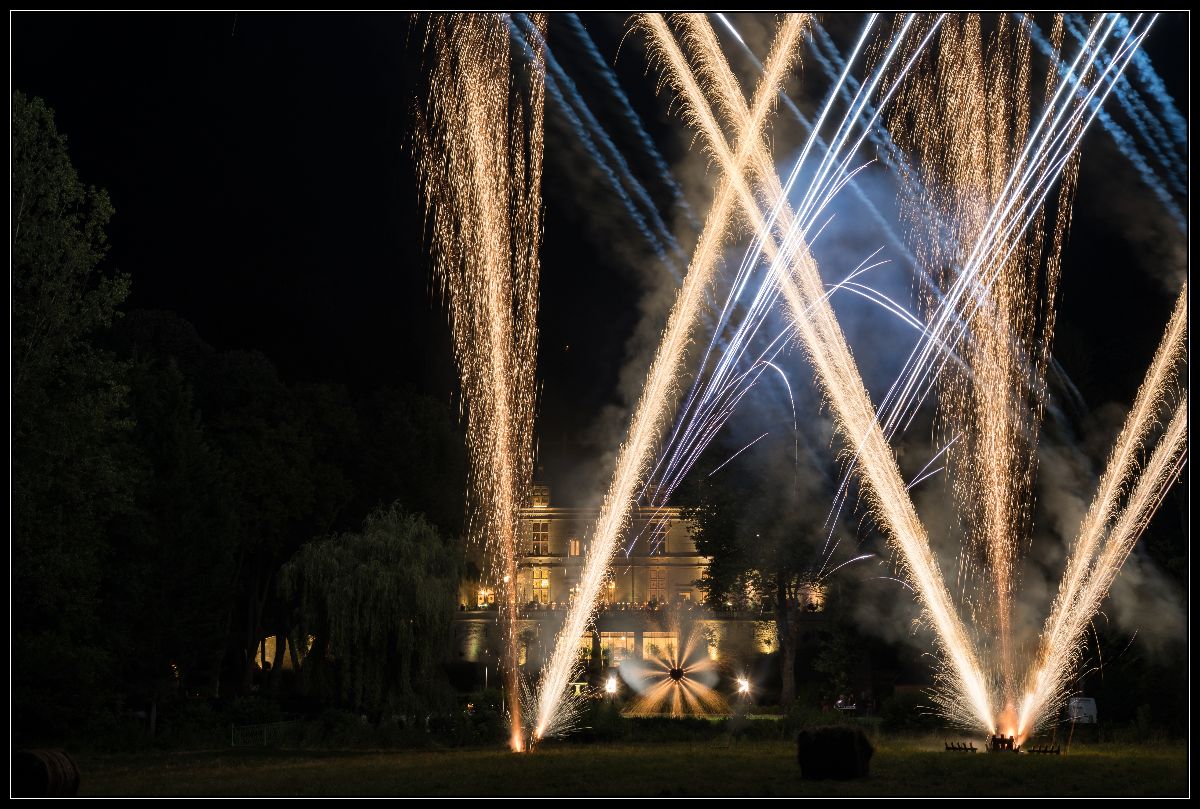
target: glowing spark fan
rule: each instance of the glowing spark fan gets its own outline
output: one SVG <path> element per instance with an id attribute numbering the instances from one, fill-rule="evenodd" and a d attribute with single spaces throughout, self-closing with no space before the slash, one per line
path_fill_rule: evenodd
<path id="1" fill-rule="evenodd" d="M 706 654 L 702 634 L 698 629 L 688 635 L 681 649 L 677 647 L 678 631 L 668 640 L 645 641 L 650 650 L 644 660 L 625 660 L 620 667 L 621 677 L 639 694 L 626 713 L 631 716 L 645 716 L 668 715 L 673 717 L 727 715 L 731 711 L 724 698 L 713 689 L 719 678 L 715 665 Z"/>

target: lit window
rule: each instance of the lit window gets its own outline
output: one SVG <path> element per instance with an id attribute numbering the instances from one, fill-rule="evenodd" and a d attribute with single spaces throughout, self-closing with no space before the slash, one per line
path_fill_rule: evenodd
<path id="1" fill-rule="evenodd" d="M 675 633 L 659 631 L 645 631 L 643 634 L 644 656 L 650 658 L 663 658 L 673 662 L 677 657 L 677 639 Z"/>
<path id="2" fill-rule="evenodd" d="M 618 665 L 626 659 L 634 656 L 636 645 L 636 637 L 634 632 L 601 632 L 601 651 L 607 665 Z"/>
<path id="3" fill-rule="evenodd" d="M 529 554 L 535 556 L 546 556 L 549 552 L 549 521 L 543 521 L 539 520 L 532 523 L 532 530 Z"/>
<path id="4" fill-rule="evenodd" d="M 549 603 L 550 599 L 550 593 L 549 568 L 541 567 L 535 567 L 531 569 L 531 592 L 529 600 L 541 604 Z"/>
<path id="5" fill-rule="evenodd" d="M 581 541 L 577 538 L 572 538 L 569 542 L 569 556 L 576 557 L 581 555 Z"/>

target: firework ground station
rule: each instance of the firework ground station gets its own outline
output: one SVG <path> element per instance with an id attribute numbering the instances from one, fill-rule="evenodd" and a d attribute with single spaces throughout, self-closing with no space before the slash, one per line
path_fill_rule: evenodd
<path id="1" fill-rule="evenodd" d="M 718 663 L 748 663 L 755 658 L 776 651 L 777 639 L 773 614 L 766 610 L 711 610 L 703 607 L 703 594 L 696 585 L 710 559 L 698 553 L 687 522 L 676 508 L 642 505 L 632 510 L 622 545 L 606 576 L 594 630 L 578 639 L 581 657 L 601 655 L 605 666 L 617 666 L 626 659 L 676 655 L 687 645 Z M 539 668 L 550 653 L 579 584 L 590 535 L 600 510 L 552 506 L 549 486 L 535 486 L 530 507 L 523 510 L 519 527 L 520 547 L 517 588 L 522 603 L 518 642 L 520 663 L 528 670 Z M 500 647 L 498 598 L 499 588 L 485 580 L 467 580 L 460 589 L 460 606 L 454 625 L 453 661 L 495 666 Z M 824 594 L 816 588 L 803 594 L 802 621 L 823 624 Z"/>

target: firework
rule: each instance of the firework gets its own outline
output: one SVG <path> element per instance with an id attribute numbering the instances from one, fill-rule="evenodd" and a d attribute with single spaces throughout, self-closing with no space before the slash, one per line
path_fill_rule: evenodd
<path id="1" fill-rule="evenodd" d="M 1139 465 L 1139 450 L 1147 444 L 1186 350 L 1187 286 L 1181 292 L 1162 341 L 1115 444 L 1095 496 L 1070 550 L 1063 580 L 1042 633 L 1022 701 L 1016 731 L 1021 739 L 1036 729 L 1062 700 L 1085 636 L 1084 631 L 1168 487 L 1180 473 L 1186 449 L 1186 396 L 1177 406 L 1169 424 L 1146 465 Z"/>
<path id="2" fill-rule="evenodd" d="M 801 340 L 817 373 L 817 378 L 836 415 L 839 432 L 850 446 L 855 447 L 873 510 L 883 520 L 951 662 L 952 693 L 963 697 L 965 704 L 955 706 L 958 713 L 990 724 L 992 711 L 981 668 L 947 590 L 892 453 L 875 420 L 875 412 L 828 301 L 827 294 L 798 229 L 806 220 L 810 227 L 822 201 L 828 202 L 828 185 L 839 183 L 835 167 L 844 163 L 843 149 L 852 153 L 858 144 L 850 145 L 852 116 L 847 114 L 798 209 L 799 217 L 792 216 L 765 142 L 759 137 L 754 146 L 752 165 L 761 183 L 773 216 L 764 217 L 745 177 L 739 173 L 738 190 L 742 207 L 777 270 L 776 275 Z M 664 20 L 651 15 L 648 25 L 692 114 L 726 172 L 731 168 L 729 149 L 710 112 L 701 89 Z M 737 109 L 744 106 L 727 64 L 703 16 L 686 17 L 690 41 L 698 47 L 702 73 L 713 78 L 713 86 L 736 121 L 744 117 Z M 898 36 L 864 95 L 870 96 L 880 84 L 884 66 L 897 54 Z M 780 242 L 789 245 L 782 260 L 770 234 L 775 229 L 782 231 Z M 799 163 L 788 185 L 799 173 Z"/>
<path id="3" fill-rule="evenodd" d="M 1096 55 L 1081 53 L 1056 91 L 1048 78 L 1049 110 L 1030 134 L 1027 110 L 983 102 L 994 95 L 1019 96 L 1028 84 L 1028 26 L 1021 26 L 1010 51 L 992 50 L 994 62 L 985 69 L 971 19 L 943 34 L 945 62 L 969 95 L 962 135 L 979 136 L 966 147 L 949 137 L 961 181 L 944 215 L 967 235 L 953 242 L 967 245 L 951 297 L 940 301 L 933 328 L 925 333 L 925 367 L 910 372 L 902 396 L 892 401 L 912 408 L 914 388 L 937 379 L 949 356 L 943 348 L 963 342 L 968 346 L 969 396 L 964 380 L 948 379 L 946 400 L 967 403 L 958 435 L 969 429 L 975 435 L 958 451 L 968 458 L 965 491 L 973 498 L 979 531 L 974 542 L 982 546 L 996 606 L 991 625 L 1000 639 L 988 655 L 996 671 L 985 670 L 976 644 L 959 617 L 844 340 L 829 307 L 803 236 L 839 178 L 839 171 L 824 161 L 791 226 L 785 199 L 764 143 L 753 157 L 771 216 L 761 214 L 744 180 L 738 193 L 766 254 L 777 265 L 791 263 L 791 274 L 779 280 L 798 332 L 857 466 L 872 510 L 881 519 L 911 585 L 924 607 L 949 665 L 942 676 L 938 702 L 953 720 L 990 731 L 1017 720 L 1016 677 L 1011 622 L 1014 555 L 1030 514 L 1014 492 L 1032 479 L 1032 453 L 1044 400 L 1043 374 L 1053 322 L 1053 297 L 1073 185 L 1075 146 L 1146 30 L 1120 44 L 1118 54 L 1091 82 L 1085 82 Z M 648 26 L 680 92 L 723 169 L 730 170 L 729 152 L 686 62 L 662 18 L 651 18 Z M 683 19 L 699 70 L 728 113 L 736 133 L 740 117 L 736 84 L 703 19 L 692 15 Z M 1161 459 L 1143 478 L 1125 537 L 1146 518 L 1178 466 L 1178 445 L 1165 440 Z M 1062 180 L 1052 242 L 1043 255 L 1042 204 L 1054 180 Z M 1049 301 L 1039 319 L 1029 281 L 1043 260 L 1047 268 L 1042 299 Z M 1111 579 L 1101 575 L 1090 591 L 1097 605 Z M 1115 549 L 1103 557 L 1112 576 L 1124 557 Z M 860 102 L 861 110 L 879 82 L 879 67 Z M 884 67 L 907 28 L 906 21 L 884 60 Z M 772 227 L 779 231 L 780 248 L 768 238 Z M 838 153 L 840 135 L 831 141 L 830 154 Z M 895 82 L 879 106 L 900 86 Z"/>
<path id="4" fill-rule="evenodd" d="M 1083 631 L 1186 456 L 1186 399 L 1182 399 L 1147 462 L 1138 464 L 1163 402 L 1169 396 L 1187 327 L 1182 297 L 1070 556 L 1060 591 L 1035 650 L 1016 636 L 1013 619 L 1017 563 L 1031 536 L 1030 488 L 1034 481 L 1062 249 L 1069 223 L 1081 137 L 1120 81 L 1153 19 L 1101 15 L 1092 26 L 1070 66 L 1058 60 L 1065 25 L 1060 14 L 1047 41 L 1026 17 L 1001 16 L 986 44 L 977 17 L 907 15 L 869 47 L 878 15 L 871 15 L 785 183 L 777 173 L 764 132 L 769 113 L 809 22 L 806 15 L 785 16 L 749 105 L 705 15 L 678 15 L 679 41 L 662 15 L 639 17 L 659 62 L 722 177 L 620 452 L 568 614 L 538 687 L 534 739 L 564 730 L 570 710 L 563 697 L 631 506 L 654 472 L 660 505 L 753 385 L 791 338 L 798 339 L 830 408 L 849 469 L 834 502 L 839 509 L 854 475 L 934 633 L 944 662 L 935 699 L 949 717 L 964 725 L 1024 740 L 1063 697 Z M 512 514 L 526 484 L 532 381 L 531 321 L 522 321 L 536 306 L 536 220 L 529 203 L 540 158 L 540 92 L 528 143 L 513 134 L 523 106 L 511 111 L 507 61 L 496 59 L 495 29 L 469 36 L 447 24 L 440 60 L 463 72 L 452 96 L 431 105 L 442 160 L 425 169 L 427 190 L 463 375 L 475 465 L 473 481 L 484 515 Z M 917 261 L 928 276 L 924 323 L 855 278 L 872 267 L 873 254 L 841 283 L 824 284 L 810 250 L 829 203 L 858 173 L 853 158 L 867 138 L 885 146 L 904 188 L 902 207 Z M 910 322 L 921 335 L 898 380 L 875 409 L 828 299 L 838 289 L 863 295 Z M 716 327 L 719 333 L 748 289 L 751 301 L 732 339 L 722 347 L 715 333 L 700 368 L 716 367 L 707 384 L 694 383 L 663 455 L 653 455 L 678 396 L 684 357 L 729 232 L 737 221 L 746 224 L 753 240 Z M 951 596 L 909 492 L 943 453 L 965 528 L 960 579 L 977 590 L 960 608 Z M 906 485 L 889 442 L 933 391 L 937 393 L 939 426 L 948 440 L 927 466 Z M 672 652 L 657 659 L 635 710 L 681 711 L 703 705 L 688 655 Z M 735 371 L 766 315 L 781 298 L 792 328 L 774 338 L 746 371 Z M 1032 116 L 1031 49 L 1033 41 L 1052 55 L 1042 115 Z M 540 22 L 512 24 L 540 71 Z M 512 527 L 487 516 L 501 560 L 513 561 Z M 848 108 L 830 136 L 822 132 L 839 96 Z M 872 65 L 861 84 L 849 78 L 851 67 L 869 51 Z M 469 380 L 488 383 L 476 415 Z M 461 24 L 462 32 L 496 26 L 497 16 Z M 653 241 L 666 232 L 659 221 L 651 230 L 640 216 L 634 218 Z M 500 166 L 515 169 L 511 188 L 498 178 Z M 749 281 L 761 259 L 767 268 L 756 286 Z M 510 261 L 508 245 L 533 246 Z"/>
<path id="5" fill-rule="evenodd" d="M 1125 557 L 1117 553 L 1104 558 L 1111 566 L 1093 574 L 1089 599 L 1078 600 L 1080 571 L 1091 563 L 1086 550 L 1071 559 L 1063 587 L 1023 690 L 1016 664 L 1030 652 L 1016 637 L 1012 618 L 1016 561 L 1031 536 L 1030 490 L 1036 467 L 1036 443 L 1045 401 L 1045 372 L 1054 323 L 1054 301 L 1077 164 L 1075 148 L 1143 36 L 1148 22 L 1116 47 L 1119 57 L 1102 64 L 1097 56 L 1116 19 L 1098 19 L 1074 64 L 1060 72 L 1056 55 L 1046 84 L 1047 110 L 1028 136 L 1028 50 L 1031 25 L 1024 19 L 1014 33 L 1002 18 L 985 56 L 975 18 L 944 28 L 940 62 L 899 106 L 903 112 L 893 128 L 919 152 L 926 208 L 938 209 L 941 221 L 952 223 L 951 238 L 925 233 L 917 238 L 932 265 L 953 269 L 949 293 L 932 306 L 930 339 L 964 346 L 964 367 L 947 372 L 928 347 L 907 373 L 885 421 L 894 430 L 932 383 L 938 384 L 941 417 L 949 432 L 967 437 L 951 454 L 955 492 L 968 533 L 962 564 L 964 582 L 977 577 L 983 584 L 973 607 L 981 652 L 990 662 L 989 680 L 995 684 L 999 732 L 1024 740 L 1060 697 L 1077 636 L 1061 637 L 1052 628 L 1090 619 Z M 1043 240 L 1043 203 L 1054 179 L 1061 181 L 1050 241 Z M 1162 397 L 1163 359 L 1160 351 L 1143 392 L 1147 403 Z M 1168 483 L 1164 472 L 1144 478 L 1144 506 Z M 1134 418 L 1134 431 L 1123 436 L 1126 446 L 1143 438 L 1147 423 Z M 1179 309 L 1172 325 L 1177 340 L 1185 327 L 1186 315 Z M 1063 33 L 1060 18 L 1051 36 L 1056 49 Z M 1090 549 L 1095 540 L 1085 529 L 1082 545 Z M 1146 419 L 1145 407 L 1138 406 L 1134 414 Z M 1092 515 L 1107 514 L 1108 502 Z"/>
<path id="6" fill-rule="evenodd" d="M 621 531 L 652 457 L 652 451 L 676 398 L 686 346 L 720 255 L 720 251 L 735 207 L 735 183 L 739 175 L 736 171 L 723 176 L 682 287 L 668 319 L 666 330 L 648 373 L 647 382 L 634 413 L 627 440 L 620 449 L 612 479 L 586 555 L 580 582 L 540 684 L 535 737 L 541 738 L 557 723 L 556 713 L 572 673 L 577 643 L 592 617 L 610 563 L 618 548 Z M 792 14 L 782 27 L 769 57 L 765 74 L 756 92 L 748 124 L 754 134 L 763 126 L 784 77 L 796 56 L 796 45 L 808 17 Z M 748 160 L 756 139 L 748 136 L 740 146 L 733 165 L 738 166 Z"/>
<path id="7" fill-rule="evenodd" d="M 515 751 L 524 747 L 516 636 L 518 513 L 527 495 L 532 471 L 542 147 L 542 65 L 535 47 L 527 82 L 519 85 L 511 71 L 507 19 L 497 14 L 432 15 L 425 44 L 431 56 L 431 94 L 417 134 L 418 163 L 431 229 L 436 272 L 444 287 L 462 385 L 462 398 L 471 462 L 472 530 L 488 547 L 491 574 L 500 583 L 503 642 L 502 662 L 512 724 L 511 745 Z"/>
<path id="8" fill-rule="evenodd" d="M 673 624 L 674 631 L 668 639 L 658 640 L 643 660 L 628 660 L 622 663 L 620 669 L 622 678 L 637 691 L 638 695 L 626 713 L 631 716 L 651 716 L 668 715 L 672 717 L 726 715 L 731 712 L 724 698 L 713 689 L 719 678 L 715 664 L 706 653 L 703 635 L 699 628 L 687 633 L 682 644 L 677 642 L 681 635 L 678 624 Z"/>

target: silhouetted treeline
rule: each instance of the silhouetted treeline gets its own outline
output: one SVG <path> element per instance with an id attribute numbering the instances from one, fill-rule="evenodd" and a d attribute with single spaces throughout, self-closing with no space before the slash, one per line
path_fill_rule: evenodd
<path id="1" fill-rule="evenodd" d="M 407 391 L 384 390 L 356 399 L 340 384 L 289 384 L 266 356 L 254 351 L 216 351 L 177 313 L 123 309 L 131 279 L 105 269 L 105 227 L 113 211 L 106 195 L 81 183 L 45 103 L 15 93 L 13 107 L 12 430 L 13 722 L 18 736 L 45 737 L 138 712 L 152 716 L 174 700 L 279 688 L 284 649 L 302 658 L 310 633 L 327 645 L 330 626 L 344 618 L 325 610 L 322 624 L 311 609 L 319 587 L 294 587 L 292 600 L 280 598 L 280 570 L 296 556 L 316 565 L 320 547 L 356 547 L 391 566 L 422 565 L 430 604 L 447 603 L 445 624 L 453 612 L 464 510 L 465 454 L 452 405 Z M 396 695 L 375 686 L 364 699 L 349 698 L 341 680 L 373 682 L 378 673 L 348 675 L 335 658 L 320 682 L 308 683 L 317 699 L 375 709 L 396 703 Z M 255 657 L 264 636 L 278 637 L 275 671 L 266 677 Z M 388 665 L 417 658 L 393 647 L 362 651 Z M 435 631 L 406 641 L 410 646 L 442 642 L 447 629 L 434 618 Z M 403 697 L 411 707 L 425 685 L 405 683 Z M 341 569 L 339 582 L 362 580 L 363 571 Z M 398 600 L 422 619 L 421 605 Z"/>

